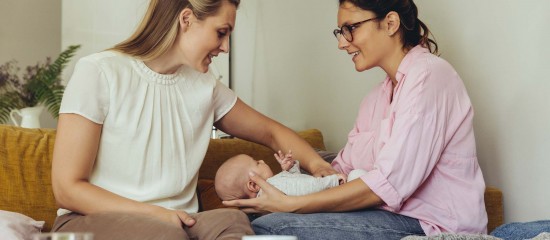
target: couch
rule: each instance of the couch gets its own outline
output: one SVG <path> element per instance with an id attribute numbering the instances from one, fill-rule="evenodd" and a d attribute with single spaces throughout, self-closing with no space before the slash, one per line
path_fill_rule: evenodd
<path id="1" fill-rule="evenodd" d="M 55 219 L 57 208 L 51 187 L 51 164 L 55 135 L 55 129 L 28 129 L 5 125 L 0 125 L 0 210 L 21 213 L 34 219 L 46 221 L 42 231 L 49 231 Z M 216 171 L 223 161 L 232 156 L 242 153 L 246 153 L 257 159 L 263 159 L 270 165 L 272 169 L 280 171 L 280 167 L 274 158 L 271 150 L 263 146 L 240 139 L 211 139 L 203 164 L 200 169 L 197 190 L 199 198 L 201 211 L 224 207 L 214 191 L 213 181 Z M 502 193 L 497 188 L 488 187 L 485 193 L 485 202 L 489 218 L 488 231 L 492 230 L 503 223 L 503 216 Z M 326 150 L 321 131 L 314 129 L 297 132 L 303 138 L 315 149 Z"/>

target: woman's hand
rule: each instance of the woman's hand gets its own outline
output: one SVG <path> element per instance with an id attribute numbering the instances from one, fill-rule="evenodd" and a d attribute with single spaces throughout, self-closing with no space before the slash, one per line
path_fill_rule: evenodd
<path id="1" fill-rule="evenodd" d="M 250 179 L 258 185 L 263 191 L 261 195 L 255 198 L 249 199 L 240 199 L 222 202 L 225 206 L 236 207 L 240 208 L 243 212 L 248 213 L 258 213 L 263 214 L 273 212 L 294 212 L 295 208 L 291 205 L 297 202 L 291 200 L 292 197 L 286 195 L 282 192 L 265 181 L 265 180 L 253 173 L 250 173 Z"/>
<path id="2" fill-rule="evenodd" d="M 153 212 L 154 217 L 155 217 L 165 222 L 167 222 L 178 226 L 179 227 L 185 226 L 189 227 L 193 226 L 196 222 L 196 220 L 192 218 L 189 214 L 183 211 L 173 210 L 168 209 L 161 207 L 157 207 Z"/>
<path id="3" fill-rule="evenodd" d="M 314 176 L 317 177 L 323 177 L 332 175 L 336 174 L 340 174 L 336 170 L 331 167 L 331 165 L 325 162 L 322 162 L 327 164 L 320 165 L 315 168 L 311 169 L 310 173 Z"/>

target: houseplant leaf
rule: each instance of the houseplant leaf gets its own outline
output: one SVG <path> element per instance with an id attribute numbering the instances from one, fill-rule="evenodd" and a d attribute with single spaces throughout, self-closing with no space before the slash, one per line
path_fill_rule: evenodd
<path id="1" fill-rule="evenodd" d="M 30 90 L 33 90 L 38 103 L 42 103 L 55 118 L 57 118 L 64 90 L 64 86 L 61 83 L 61 73 L 75 53 L 80 47 L 80 45 L 73 45 L 68 47 L 65 51 L 63 51 L 53 63 L 39 70 L 36 76 L 36 80 Z"/>

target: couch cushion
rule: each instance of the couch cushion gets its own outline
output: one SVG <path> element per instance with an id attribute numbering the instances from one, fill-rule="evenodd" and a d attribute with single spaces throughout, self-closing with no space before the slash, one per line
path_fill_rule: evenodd
<path id="1" fill-rule="evenodd" d="M 51 129 L 29 129 L 3 125 L 0 125 L 0 169 L 0 209 L 20 213 L 30 217 L 38 221 L 46 221 L 44 228 L 45 231 L 49 231 L 55 219 L 57 207 L 56 206 L 51 184 L 51 164 L 55 135 L 55 130 Z"/>

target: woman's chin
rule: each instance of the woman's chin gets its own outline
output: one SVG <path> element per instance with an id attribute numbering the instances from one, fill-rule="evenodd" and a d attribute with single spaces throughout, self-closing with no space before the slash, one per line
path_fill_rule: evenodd
<path id="1" fill-rule="evenodd" d="M 202 64 L 198 66 L 195 66 L 194 69 L 195 70 L 202 73 L 207 73 L 208 71 L 208 66 L 210 65 L 206 64 Z"/>
<path id="2" fill-rule="evenodd" d="M 366 68 L 365 67 L 361 65 L 355 64 L 355 68 L 357 72 L 362 72 L 366 70 L 368 69 Z"/>
<path id="3" fill-rule="evenodd" d="M 357 63 L 355 63 L 355 68 L 357 72 L 362 72 L 370 69 L 374 67 L 375 66 L 368 65 Z"/>

